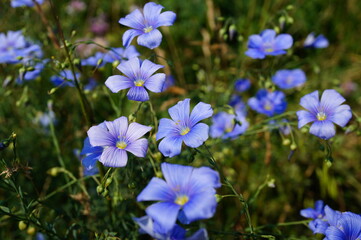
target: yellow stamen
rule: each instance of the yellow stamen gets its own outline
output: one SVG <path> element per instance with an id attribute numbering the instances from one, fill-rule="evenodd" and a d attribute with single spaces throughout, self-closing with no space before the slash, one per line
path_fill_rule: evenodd
<path id="1" fill-rule="evenodd" d="M 144 85 L 144 81 L 140 79 L 139 79 L 134 82 L 135 86 L 136 86 L 140 87 Z"/>
<path id="2" fill-rule="evenodd" d="M 117 141 L 116 147 L 120 149 L 124 149 L 128 146 L 127 145 L 124 141 L 119 141 L 118 143 Z"/>
<path id="3" fill-rule="evenodd" d="M 152 31 L 153 29 L 153 27 L 151 26 L 149 26 L 143 29 L 144 33 L 148 33 Z"/>
<path id="4" fill-rule="evenodd" d="M 187 135 L 185 134 L 189 133 L 190 129 L 187 127 L 183 129 L 182 129 L 180 133 L 182 135 Z"/>
<path id="5" fill-rule="evenodd" d="M 264 106 L 265 109 L 267 110 L 271 110 L 272 109 L 272 105 L 270 103 L 266 103 Z"/>
<path id="6" fill-rule="evenodd" d="M 175 201 L 175 203 L 181 206 L 185 205 L 189 200 L 188 196 L 184 195 L 180 195 L 182 196 L 178 196 Z"/>
<path id="7" fill-rule="evenodd" d="M 265 51 L 268 52 L 273 52 L 274 51 L 273 48 L 269 47 L 270 48 L 266 48 Z"/>
<path id="8" fill-rule="evenodd" d="M 321 112 L 320 112 L 318 113 L 317 114 L 317 119 L 320 121 L 322 121 L 326 119 L 327 117 L 325 113 Z"/>

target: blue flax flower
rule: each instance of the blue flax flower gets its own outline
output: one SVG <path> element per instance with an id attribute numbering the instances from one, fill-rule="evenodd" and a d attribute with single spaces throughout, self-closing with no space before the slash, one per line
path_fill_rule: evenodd
<path id="1" fill-rule="evenodd" d="M 55 75 L 50 78 L 50 81 L 57 87 L 59 86 L 64 87 L 68 86 L 69 87 L 75 87 L 74 78 L 74 77 L 71 70 L 64 70 L 60 72 L 59 75 Z M 80 75 L 81 74 L 77 73 L 76 74 L 77 79 L 79 79 Z"/>
<path id="2" fill-rule="evenodd" d="M 96 52 L 95 55 L 89 57 L 85 59 L 81 60 L 81 65 L 84 66 L 95 66 L 99 67 L 99 68 L 104 66 L 105 64 L 104 60 L 103 59 L 105 55 L 105 53 L 101 52 Z M 103 60 L 100 62 L 98 61 Z"/>
<path id="3" fill-rule="evenodd" d="M 247 115 L 247 107 L 245 103 L 240 96 L 233 94 L 228 104 L 234 108 L 236 112 L 239 112 L 245 116 Z"/>
<path id="4" fill-rule="evenodd" d="M 88 135 L 90 143 L 93 147 L 103 147 L 103 151 L 99 159 L 99 161 L 103 163 L 104 166 L 113 167 L 124 167 L 127 163 L 128 157 L 126 152 L 130 152 L 138 157 L 145 157 L 148 145 L 148 141 L 144 138 L 139 138 L 151 130 L 151 127 L 145 126 L 134 122 L 128 125 L 128 119 L 125 117 L 121 117 L 113 121 L 105 121 L 105 127 L 100 125 L 91 127 L 88 131 Z"/>
<path id="5" fill-rule="evenodd" d="M 266 55 L 273 55 L 271 56 L 281 55 L 286 53 L 285 49 L 289 49 L 293 44 L 293 39 L 291 35 L 287 34 L 279 34 L 277 37 L 275 31 L 271 29 L 267 29 L 262 31 L 260 35 L 250 35 L 248 43 L 248 50 L 244 53 L 248 56 L 255 59 L 264 59 Z"/>
<path id="6" fill-rule="evenodd" d="M 283 69 L 285 70 L 280 70 L 276 72 L 274 76 L 272 78 L 273 83 L 277 85 L 279 88 L 284 89 L 288 89 L 300 86 L 305 83 L 306 79 L 306 76 L 304 72 L 300 69 L 295 69 L 291 70 Z"/>
<path id="7" fill-rule="evenodd" d="M 138 57 L 140 54 L 133 45 L 130 46 L 126 48 L 113 48 L 107 52 L 104 56 L 103 60 L 107 63 L 112 63 L 115 61 L 119 61 L 120 63 L 127 60 L 131 59 L 135 57 Z"/>
<path id="8" fill-rule="evenodd" d="M 145 88 L 153 92 L 157 93 L 162 91 L 162 90 L 166 75 L 163 73 L 152 74 L 164 66 L 155 64 L 148 60 L 144 60 L 142 63 L 139 58 L 133 58 L 128 61 L 119 64 L 117 68 L 126 76 L 116 75 L 110 77 L 106 80 L 105 84 L 112 92 L 116 93 L 121 90 L 130 88 L 127 94 L 128 99 L 136 101 L 145 101 L 149 100 L 149 96 Z"/>
<path id="9" fill-rule="evenodd" d="M 284 112 L 287 106 L 287 102 L 285 100 L 285 96 L 283 92 L 279 91 L 274 91 L 272 92 L 265 89 L 260 89 L 257 93 L 255 97 L 253 97 L 248 100 L 248 104 L 251 108 L 259 113 L 264 114 L 270 117 Z"/>
<path id="10" fill-rule="evenodd" d="M 84 141 L 84 145 L 82 150 L 80 153 L 81 155 L 85 155 L 85 156 L 81 161 L 84 168 L 84 175 L 87 176 L 93 175 L 97 173 L 98 173 L 97 163 L 103 151 L 103 147 L 98 147 L 100 146 L 93 147 L 90 143 L 88 136 Z M 102 128 L 106 129 L 106 127 L 105 123 L 102 123 L 98 126 L 104 127 Z"/>
<path id="11" fill-rule="evenodd" d="M 310 229 L 312 230 L 314 234 L 319 233 L 320 233 L 324 234 L 325 231 L 329 225 L 326 219 L 325 218 L 325 206 L 323 200 L 319 200 L 315 202 L 315 207 L 313 208 L 309 208 L 301 210 L 300 213 L 303 217 L 313 219 L 309 224 Z"/>
<path id="12" fill-rule="evenodd" d="M 159 145 L 159 150 L 164 156 L 171 157 L 178 155 L 181 151 L 182 143 L 183 142 L 188 146 L 194 148 L 201 146 L 208 138 L 208 134 L 209 128 L 207 124 L 197 122 L 212 116 L 213 112 L 211 105 L 201 102 L 195 106 L 190 115 L 190 99 L 186 99 L 178 102 L 175 106 L 171 107 L 168 111 L 172 119 L 162 118 L 159 123 L 159 129 L 155 139 L 159 140 L 164 138 Z"/>
<path id="13" fill-rule="evenodd" d="M 356 214 L 351 212 L 345 212 L 337 214 L 337 217 L 334 222 L 330 223 L 331 226 L 328 227 L 325 232 L 325 236 L 324 240 L 360 240 L 361 238 L 361 215 Z"/>
<path id="14" fill-rule="evenodd" d="M 168 233 L 174 228 L 177 218 L 184 224 L 188 224 L 194 221 L 198 220 L 211 218 L 214 214 L 216 209 L 217 203 L 215 195 L 216 193 L 215 189 L 221 186 L 218 172 L 206 167 L 196 168 L 174 164 L 162 163 L 161 168 L 165 181 L 159 178 L 153 177 L 149 183 L 137 197 L 137 201 L 160 201 L 148 207 L 146 210 L 147 215 L 153 219 L 159 225 L 158 230 L 161 233 Z"/>
<path id="15" fill-rule="evenodd" d="M 327 38 L 326 38 L 321 34 L 316 37 L 314 33 L 310 33 L 307 37 L 304 43 L 304 47 L 315 48 L 325 48 L 329 46 L 329 42 L 328 42 Z"/>
<path id="16" fill-rule="evenodd" d="M 297 112 L 298 120 L 298 128 L 302 127 L 308 123 L 313 122 L 310 129 L 310 133 L 320 138 L 325 139 L 329 139 L 335 135 L 335 128 L 334 123 L 342 127 L 344 127 L 352 117 L 352 113 L 350 107 L 347 105 L 341 105 L 345 100 L 338 92 L 332 89 L 328 89 L 323 92 L 320 102 L 319 95 L 318 91 L 315 91 L 302 97 L 299 104 L 307 110 L 301 110 Z"/>
<path id="17" fill-rule="evenodd" d="M 12 0 L 11 3 L 11 7 L 13 7 L 13 8 L 25 6 L 32 7 L 35 5 L 33 1 L 33 0 Z M 41 4 L 45 1 L 43 0 L 35 0 L 38 4 Z"/>
<path id="18" fill-rule="evenodd" d="M 134 29 L 127 30 L 123 35 L 123 46 L 125 47 L 129 46 L 134 37 L 139 36 L 137 40 L 139 45 L 144 46 L 148 48 L 153 49 L 157 47 L 161 44 L 162 38 L 162 34 L 157 28 L 161 26 L 172 26 L 176 18 L 176 14 L 174 12 L 168 11 L 161 13 L 161 11 L 164 7 L 160 5 L 153 2 L 150 2 L 144 5 L 143 13 L 138 8 L 124 18 L 119 19 L 120 24 L 127 26 Z"/>
<path id="19" fill-rule="evenodd" d="M 140 218 L 133 218 L 133 219 L 138 225 L 140 227 L 139 232 L 142 234 L 148 234 L 153 238 L 157 240 L 208 240 L 208 234 L 206 230 L 202 228 L 195 233 L 191 236 L 190 237 L 186 237 L 186 232 L 183 228 L 176 224 L 175 225 L 168 233 L 163 233 L 159 232 L 160 229 L 158 224 L 153 221 L 149 216 L 144 216 Z"/>
<path id="20" fill-rule="evenodd" d="M 246 91 L 250 88 L 251 84 L 250 80 L 248 79 L 239 79 L 235 82 L 235 86 L 234 86 L 236 91 L 238 92 L 242 92 Z"/>
<path id="21" fill-rule="evenodd" d="M 210 128 L 210 134 L 212 138 L 218 138 L 220 137 L 224 139 L 230 138 L 234 138 L 242 134 L 248 129 L 249 125 L 244 115 L 240 112 L 236 112 L 236 115 L 232 114 L 229 114 L 225 112 L 220 112 L 215 115 L 212 120 L 213 122 L 212 126 Z"/>

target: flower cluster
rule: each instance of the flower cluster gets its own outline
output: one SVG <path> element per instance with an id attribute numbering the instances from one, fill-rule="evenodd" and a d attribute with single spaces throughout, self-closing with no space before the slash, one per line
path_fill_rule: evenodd
<path id="1" fill-rule="evenodd" d="M 262 89 L 258 91 L 256 96 L 251 98 L 248 100 L 248 104 L 251 108 L 259 113 L 264 114 L 270 117 L 275 115 L 276 114 L 280 114 L 284 112 L 287 106 L 287 102 L 285 100 L 285 96 L 283 92 L 277 91 L 267 91 L 266 89 Z"/>
<path id="2" fill-rule="evenodd" d="M 221 112 L 213 116 L 213 123 L 211 127 L 210 128 L 210 134 L 212 138 L 216 138 L 220 137 L 224 139 L 230 138 L 234 138 L 242 134 L 248 129 L 249 125 L 243 113 L 239 111 L 236 111 L 236 114 L 229 114 L 225 112 Z"/>

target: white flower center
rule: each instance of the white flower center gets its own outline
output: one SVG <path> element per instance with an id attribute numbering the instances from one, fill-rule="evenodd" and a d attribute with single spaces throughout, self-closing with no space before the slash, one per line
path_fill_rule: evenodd
<path id="1" fill-rule="evenodd" d="M 185 205 L 189 200 L 188 196 L 184 195 L 180 195 L 179 197 L 178 195 L 175 201 L 175 203 L 181 206 Z"/>
<path id="2" fill-rule="evenodd" d="M 317 119 L 320 121 L 322 121 L 326 119 L 327 117 L 325 113 L 324 112 L 320 112 L 318 113 L 317 114 Z"/>
<path id="3" fill-rule="evenodd" d="M 116 143 L 116 147 L 120 149 L 124 149 L 128 146 L 127 145 L 124 141 L 119 141 Z"/>
<path id="4" fill-rule="evenodd" d="M 188 132 L 189 134 L 190 128 L 186 127 L 187 128 L 183 128 L 180 133 L 182 135 L 186 135 Z"/>
<path id="5" fill-rule="evenodd" d="M 153 29 L 153 27 L 152 26 L 148 26 L 144 28 L 143 29 L 144 33 L 148 33 L 152 31 Z"/>
<path id="6" fill-rule="evenodd" d="M 144 85 L 144 81 L 141 79 L 139 79 L 134 82 L 135 86 L 136 86 L 140 87 Z"/>

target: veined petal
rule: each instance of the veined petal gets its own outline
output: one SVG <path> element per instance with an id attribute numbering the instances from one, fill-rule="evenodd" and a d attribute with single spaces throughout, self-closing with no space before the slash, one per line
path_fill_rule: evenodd
<path id="1" fill-rule="evenodd" d="M 121 136 L 125 136 L 128 128 L 128 119 L 125 117 L 123 116 L 119 118 L 111 122 L 112 121 L 105 121 L 106 126 L 114 138 L 117 138 Z M 115 145 L 114 143 L 113 145 Z"/>
<path id="2" fill-rule="evenodd" d="M 168 137 L 165 137 L 160 143 L 158 147 L 159 150 L 164 156 L 169 157 L 173 157 L 180 154 L 182 146 L 182 139 L 178 136 L 172 136 Z"/>
<path id="3" fill-rule="evenodd" d="M 130 152 L 136 156 L 139 157 L 145 157 L 146 155 L 147 150 L 148 146 L 148 140 L 143 138 L 141 139 L 139 139 L 129 144 L 125 149 L 126 151 Z"/>
<path id="4" fill-rule="evenodd" d="M 119 23 L 128 27 L 133 28 L 140 30 L 141 30 L 145 27 L 144 24 L 144 17 L 142 13 L 141 13 L 139 9 L 135 9 L 134 11 L 129 14 L 124 18 L 119 19 Z"/>
<path id="5" fill-rule="evenodd" d="M 125 31 L 122 37 L 123 46 L 125 47 L 125 48 L 129 46 L 134 38 L 142 34 L 143 34 L 143 32 L 139 30 L 132 29 L 128 29 L 130 30 Z"/>
<path id="6" fill-rule="evenodd" d="M 195 148 L 196 148 L 202 145 L 208 138 L 209 126 L 203 123 L 199 123 L 195 125 L 191 128 L 191 129 L 187 134 L 182 136 L 182 138 L 185 144 L 190 147 Z"/>
<path id="7" fill-rule="evenodd" d="M 326 120 L 322 121 L 317 121 L 312 124 L 310 129 L 310 133 L 321 138 L 326 140 L 331 138 L 331 137 L 335 136 L 336 132 L 335 133 L 335 128 L 334 124 L 330 121 L 329 120 Z"/>
<path id="8" fill-rule="evenodd" d="M 124 76 L 119 75 L 109 76 L 105 83 L 106 86 L 114 93 L 116 93 L 124 89 L 130 88 L 134 85 L 132 80 Z"/>
<path id="9" fill-rule="evenodd" d="M 336 90 L 330 89 L 328 89 L 324 91 L 321 98 L 320 107 L 321 107 L 327 112 L 333 112 L 335 108 L 341 105 L 345 100 L 345 98 L 340 95 Z"/>
<path id="10" fill-rule="evenodd" d="M 136 80 L 137 76 L 139 75 L 140 67 L 140 62 L 139 58 L 135 57 L 127 61 L 125 61 L 121 63 L 117 66 L 118 70 L 122 72 L 124 74 L 131 80 Z"/>
<path id="11" fill-rule="evenodd" d="M 199 102 L 193 109 L 190 116 L 190 126 L 194 126 L 196 124 L 200 121 L 207 118 L 211 117 L 213 113 L 213 110 L 210 104 L 202 103 L 204 102 Z"/>
<path id="12" fill-rule="evenodd" d="M 141 87 L 135 86 L 131 88 L 130 89 L 127 94 L 128 99 L 130 100 L 139 101 L 145 101 L 149 100 L 149 96 L 147 92 L 144 87 Z"/>
<path id="13" fill-rule="evenodd" d="M 124 167 L 127 163 L 128 157 L 126 151 L 122 149 L 118 149 L 115 147 L 107 147 L 109 148 L 105 148 L 99 160 L 99 161 L 103 163 L 104 166 L 111 167 Z"/>
<path id="14" fill-rule="evenodd" d="M 173 189 L 175 189 L 179 191 L 184 190 L 189 188 L 191 177 L 193 173 L 194 169 L 194 167 L 175 164 L 170 164 L 165 162 L 161 164 L 161 169 L 165 179 L 166 179 L 167 184 Z"/>
<path id="15" fill-rule="evenodd" d="M 176 19 L 176 14 L 174 12 L 170 11 L 167 11 L 160 14 L 154 27 L 157 28 L 161 26 L 169 26 L 173 25 L 173 24 Z"/>
<path id="16" fill-rule="evenodd" d="M 298 121 L 298 128 L 300 128 L 304 126 L 305 125 L 310 122 L 317 121 L 317 120 L 316 116 L 309 112 L 304 110 L 299 110 L 301 111 L 297 111 Z"/>
<path id="17" fill-rule="evenodd" d="M 289 49 L 293 44 L 293 39 L 291 35 L 287 34 L 280 34 L 275 38 L 274 49 L 276 50 Z"/>
<path id="18" fill-rule="evenodd" d="M 173 191 L 168 185 L 165 181 L 159 178 L 153 177 L 146 187 L 142 191 L 137 197 L 137 202 L 144 201 L 172 201 L 176 198 Z"/>
<path id="19" fill-rule="evenodd" d="M 144 17 L 147 23 L 148 24 L 152 26 L 155 25 L 159 17 L 161 11 L 164 7 L 161 5 L 157 4 L 153 2 L 147 2 L 149 3 L 145 4 L 143 9 Z"/>
<path id="20" fill-rule="evenodd" d="M 180 207 L 180 206 L 174 203 L 166 202 L 160 202 L 152 205 L 147 208 L 146 211 L 147 215 L 151 217 L 153 220 L 159 224 L 162 230 L 162 232 L 168 232 L 174 227 Z"/>
<path id="21" fill-rule="evenodd" d="M 177 121 L 184 123 L 184 122 L 188 122 L 189 118 L 190 106 L 190 99 L 187 98 L 182 101 L 180 101 L 174 106 L 168 109 L 168 111 L 172 119 L 176 122 L 179 122 Z"/>
<path id="22" fill-rule="evenodd" d="M 154 75 L 147 79 L 144 85 L 147 89 L 153 92 L 160 93 L 158 92 L 162 92 L 162 91 L 166 77 L 167 76 L 163 73 L 158 73 Z"/>
<path id="23" fill-rule="evenodd" d="M 110 146 L 115 144 L 114 139 L 114 138 L 107 130 L 100 126 L 94 126 L 90 128 L 87 133 L 89 137 L 90 144 L 93 146 Z"/>
<path id="24" fill-rule="evenodd" d="M 220 177 L 218 172 L 208 167 L 202 167 L 194 169 L 190 182 L 196 183 L 200 185 L 200 186 L 207 187 L 208 189 L 209 186 L 213 188 L 217 188 L 221 187 Z"/>
<path id="25" fill-rule="evenodd" d="M 318 111 L 317 109 L 319 104 L 319 97 L 318 92 L 317 90 L 313 92 L 304 96 L 300 99 L 300 105 L 311 112 L 312 113 L 316 115 Z"/>
<path id="26" fill-rule="evenodd" d="M 326 237 L 325 240 L 343 240 L 347 239 L 347 237 L 341 230 L 334 226 L 331 226 L 327 228 L 325 233 Z"/>
<path id="27" fill-rule="evenodd" d="M 145 80 L 146 80 L 155 72 L 161 68 L 164 68 L 164 66 L 156 64 L 146 59 L 142 63 L 140 69 L 141 78 Z"/>
<path id="28" fill-rule="evenodd" d="M 138 37 L 137 41 L 139 45 L 152 49 L 156 48 L 157 47 L 161 44 L 162 40 L 162 36 L 161 32 L 157 29 L 153 29 L 152 31 L 143 34 Z"/>
<path id="29" fill-rule="evenodd" d="M 176 125 L 174 121 L 171 120 L 166 118 L 162 118 L 159 122 L 158 131 L 156 135 L 156 139 L 157 141 L 162 138 L 167 136 L 171 136 L 178 135 L 178 130 Z"/>
<path id="30" fill-rule="evenodd" d="M 128 140 L 131 142 L 132 142 L 138 139 L 143 136 L 153 128 L 148 126 L 147 126 L 134 122 L 129 125 L 128 130 L 126 135 Z"/>
<path id="31" fill-rule="evenodd" d="M 352 117 L 352 113 L 349 105 L 340 105 L 335 109 L 333 114 L 329 119 L 329 120 L 342 127 L 346 126 L 346 125 Z"/>

